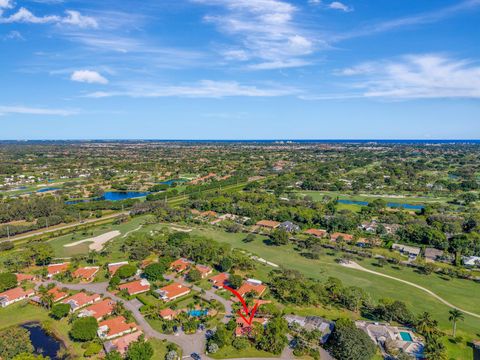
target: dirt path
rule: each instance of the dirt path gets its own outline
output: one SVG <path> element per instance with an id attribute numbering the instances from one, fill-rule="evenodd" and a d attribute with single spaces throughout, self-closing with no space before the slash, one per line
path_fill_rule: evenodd
<path id="1" fill-rule="evenodd" d="M 467 311 L 452 304 L 448 302 L 430 290 L 414 283 L 398 278 L 378 272 L 371 270 L 367 269 L 356 263 L 351 261 L 352 262 L 342 264 L 342 266 L 366 272 L 372 274 L 398 281 L 403 283 L 421 290 L 427 293 L 445 305 L 451 308 L 456 309 L 464 313 L 469 315 L 480 319 L 480 315 L 472 312 Z"/>
<path id="2" fill-rule="evenodd" d="M 116 237 L 122 234 L 119 232 L 121 231 L 115 230 L 94 237 L 78 241 L 64 245 L 64 247 L 71 247 L 79 245 L 83 243 L 92 243 L 89 245 L 89 249 L 95 251 L 100 252 L 103 248 L 105 244 L 106 243 Z"/>
<path id="3" fill-rule="evenodd" d="M 144 225 L 140 225 L 135 229 L 131 230 L 125 233 L 122 237 L 123 238 L 125 238 L 132 233 L 137 231 L 141 229 L 143 226 Z"/>

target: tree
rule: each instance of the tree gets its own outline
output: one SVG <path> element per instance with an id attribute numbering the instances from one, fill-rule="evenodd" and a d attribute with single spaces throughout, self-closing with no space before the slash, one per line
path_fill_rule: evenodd
<path id="1" fill-rule="evenodd" d="M 219 271 L 224 272 L 226 272 L 230 270 L 233 264 L 233 262 L 231 258 L 229 257 L 225 257 L 221 259 L 218 265 L 218 267 Z"/>
<path id="2" fill-rule="evenodd" d="M 84 352 L 84 357 L 91 357 L 100 353 L 102 349 L 102 345 L 100 343 L 96 342 L 90 342 Z"/>
<path id="3" fill-rule="evenodd" d="M 177 359 L 178 356 L 176 351 L 174 350 L 172 350 L 168 352 L 165 356 L 165 360 L 173 360 Z"/>
<path id="4" fill-rule="evenodd" d="M 145 268 L 144 273 L 147 279 L 151 281 L 158 281 L 163 279 L 163 274 L 167 271 L 168 267 L 166 264 L 158 262 L 159 263 L 154 263 L 149 265 Z"/>
<path id="5" fill-rule="evenodd" d="M 154 353 L 154 351 L 152 346 L 149 342 L 145 342 L 142 338 L 139 341 L 132 343 L 129 347 L 125 358 L 128 360 L 147 360 L 152 358 Z"/>
<path id="6" fill-rule="evenodd" d="M 463 321 L 464 319 L 464 314 L 460 311 L 457 309 L 453 309 L 449 311 L 450 316 L 449 317 L 449 321 L 453 323 L 453 336 L 455 339 L 456 335 L 456 329 L 457 321 Z"/>
<path id="7" fill-rule="evenodd" d="M 22 353 L 17 355 L 11 360 L 49 360 L 49 358 L 41 355 L 37 355 L 28 353 Z"/>
<path id="8" fill-rule="evenodd" d="M 289 235 L 288 232 L 282 229 L 276 229 L 278 230 L 274 230 L 271 235 L 271 244 L 278 246 L 288 244 L 289 239 Z"/>
<path id="9" fill-rule="evenodd" d="M 123 358 L 121 354 L 117 351 L 115 350 L 110 352 L 105 356 L 105 360 L 123 360 Z"/>
<path id="10" fill-rule="evenodd" d="M 345 360 L 371 360 L 375 354 L 376 350 L 375 345 L 366 333 L 356 327 L 353 321 L 346 319 L 341 319 L 336 322 L 335 327 L 326 344 L 326 348 L 335 358 Z"/>
<path id="11" fill-rule="evenodd" d="M 208 352 L 213 354 L 217 352 L 218 352 L 219 348 L 219 347 L 216 343 L 212 342 L 209 342 L 207 346 L 207 348 Z"/>
<path id="12" fill-rule="evenodd" d="M 242 241 L 245 243 L 249 243 L 253 242 L 256 238 L 256 236 L 255 235 L 250 233 L 250 234 L 247 235 Z"/>
<path id="13" fill-rule="evenodd" d="M 83 318 L 80 318 L 74 321 L 70 333 L 70 335 L 74 340 L 83 342 L 92 340 L 96 337 L 98 326 L 97 320 L 93 317 L 87 317 Z"/>
<path id="14" fill-rule="evenodd" d="M 20 354 L 25 353 L 32 353 L 34 349 L 32 344 L 30 340 L 29 332 L 25 329 L 20 327 L 12 327 L 4 330 L 0 332 L 0 358 L 5 359 L 11 359 Z"/>
<path id="15" fill-rule="evenodd" d="M 257 343 L 257 348 L 262 350 L 271 352 L 275 354 L 280 354 L 288 343 L 288 340 L 286 335 L 288 331 L 288 325 L 285 319 L 281 317 L 277 317 L 272 319 L 268 322 L 260 339 Z"/>
<path id="16" fill-rule="evenodd" d="M 186 280 L 190 282 L 196 282 L 201 280 L 202 279 L 200 271 L 196 269 L 191 269 L 186 276 Z"/>
<path id="17" fill-rule="evenodd" d="M 438 330 L 437 328 L 438 324 L 436 320 L 432 319 L 431 314 L 427 312 L 425 312 L 418 318 L 416 326 L 418 332 L 424 336 L 428 338 L 434 337 L 438 334 Z"/>
<path id="18" fill-rule="evenodd" d="M 0 273 L 0 292 L 10 289 L 16 286 L 17 284 L 17 279 L 15 274 L 11 273 Z"/>
<path id="19" fill-rule="evenodd" d="M 447 360 L 448 358 L 445 348 L 444 344 L 441 342 L 440 337 L 436 336 L 431 338 L 427 338 L 426 344 L 424 350 L 424 355 L 427 360 Z"/>
<path id="20" fill-rule="evenodd" d="M 243 280 L 241 276 L 237 275 L 231 275 L 228 281 L 229 285 L 233 288 L 236 289 L 240 288 L 243 282 Z"/>
<path id="21" fill-rule="evenodd" d="M 121 279 L 126 279 L 131 277 L 135 274 L 137 270 L 135 266 L 130 264 L 127 264 L 122 266 L 116 271 L 115 276 L 117 276 Z"/>
<path id="22" fill-rule="evenodd" d="M 69 304 L 55 304 L 52 308 L 51 313 L 50 311 L 50 316 L 58 320 L 63 318 L 67 316 L 70 312 L 71 308 Z"/>

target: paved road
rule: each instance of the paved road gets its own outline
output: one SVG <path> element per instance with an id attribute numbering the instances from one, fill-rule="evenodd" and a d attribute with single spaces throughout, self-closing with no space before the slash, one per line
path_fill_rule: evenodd
<path id="1" fill-rule="evenodd" d="M 480 318 L 480 315 L 472 312 L 467 311 L 456 306 L 448 302 L 430 290 L 417 284 L 398 278 L 385 274 L 371 270 L 367 269 L 356 263 L 352 261 L 342 264 L 343 266 L 354 269 L 362 271 L 387 278 L 398 281 L 416 288 L 421 290 L 427 293 L 438 300 L 442 303 L 451 308 L 456 309 L 464 313 L 477 318 Z"/>

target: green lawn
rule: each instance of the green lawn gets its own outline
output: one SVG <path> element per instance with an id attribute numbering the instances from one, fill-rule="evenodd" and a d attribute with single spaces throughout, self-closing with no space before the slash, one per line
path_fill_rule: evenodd
<path id="1" fill-rule="evenodd" d="M 426 293 L 409 285 L 356 270 L 343 267 L 335 262 L 336 256 L 323 255 L 319 260 L 307 259 L 298 254 L 291 245 L 279 247 L 266 246 L 260 237 L 250 243 L 243 243 L 244 234 L 232 234 L 213 228 L 194 229 L 193 233 L 210 237 L 220 242 L 226 242 L 237 248 L 243 249 L 260 256 L 276 264 L 300 271 L 310 277 L 325 281 L 330 276 L 339 278 L 346 286 L 357 286 L 362 288 L 370 294 L 374 299 L 387 298 L 397 299 L 405 302 L 412 311 L 417 314 L 427 311 L 438 321 L 441 329 L 450 335 L 451 325 L 448 319 L 449 308 Z M 474 282 L 463 280 L 457 280 L 445 281 L 435 275 L 428 277 L 415 273 L 407 268 L 393 273 L 397 277 L 423 285 L 452 303 L 474 310 L 477 302 L 480 286 Z M 480 337 L 480 319 L 465 315 L 465 321 L 458 323 L 458 333 L 467 341 Z M 448 342 L 449 355 L 455 358 L 471 358 L 471 349 L 465 343 L 453 345 Z M 396 271 L 387 268 L 386 273 Z M 377 271 L 383 272 L 381 268 L 373 268 Z M 475 310 L 480 313 L 480 308 Z M 370 266 L 366 262 L 365 266 Z"/>
<path id="2" fill-rule="evenodd" d="M 71 355 L 82 357 L 84 351 L 81 347 L 81 343 L 76 343 L 70 340 L 68 333 L 70 329 L 67 318 L 59 321 L 53 319 L 48 316 L 48 312 L 42 307 L 32 305 L 27 303 L 23 302 L 11 305 L 5 308 L 0 309 L 0 329 L 7 328 L 12 326 L 19 325 L 29 322 L 38 322 L 44 324 L 44 326 L 52 330 L 56 337 L 60 339 L 65 345 Z"/>
<path id="3" fill-rule="evenodd" d="M 154 350 L 154 354 L 153 359 L 157 359 L 160 360 L 164 359 L 166 354 L 168 353 L 167 348 L 168 342 L 164 340 L 154 339 L 150 339 L 149 341 L 151 344 Z M 181 351 L 179 349 L 180 353 L 177 353 L 180 358 L 182 357 Z"/>

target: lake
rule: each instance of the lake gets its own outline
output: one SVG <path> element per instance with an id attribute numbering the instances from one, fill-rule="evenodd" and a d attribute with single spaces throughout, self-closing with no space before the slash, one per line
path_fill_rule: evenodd
<path id="1" fill-rule="evenodd" d="M 103 196 L 95 198 L 87 199 L 72 200 L 64 202 L 68 205 L 72 205 L 80 203 L 88 202 L 93 201 L 100 201 L 104 200 L 109 201 L 117 201 L 130 199 L 145 196 L 149 194 L 149 192 L 127 191 L 126 192 L 122 191 L 108 191 L 110 192 L 105 192 Z"/>
<path id="2" fill-rule="evenodd" d="M 55 338 L 46 333 L 39 323 L 28 323 L 21 326 L 28 331 L 30 335 L 30 339 L 33 345 L 35 350 L 35 354 L 39 355 L 48 356 L 52 360 L 56 360 L 61 359 L 57 355 L 63 344 Z"/>
<path id="3" fill-rule="evenodd" d="M 50 187 L 47 187 L 40 189 L 35 192 L 40 193 L 51 191 L 61 190 L 59 189 L 61 188 Z"/>
<path id="4" fill-rule="evenodd" d="M 415 205 L 403 203 L 396 203 L 391 202 L 387 203 L 387 206 L 391 208 L 403 208 L 407 210 L 423 210 L 425 207 L 422 205 Z M 353 205 L 368 206 L 369 203 L 364 201 L 356 201 L 343 199 L 339 199 L 341 200 L 338 200 L 338 203 L 350 205 Z"/>
<path id="5" fill-rule="evenodd" d="M 170 186 L 176 183 L 184 183 L 188 181 L 184 179 L 172 179 L 165 181 L 159 183 L 163 185 L 168 185 Z"/>

